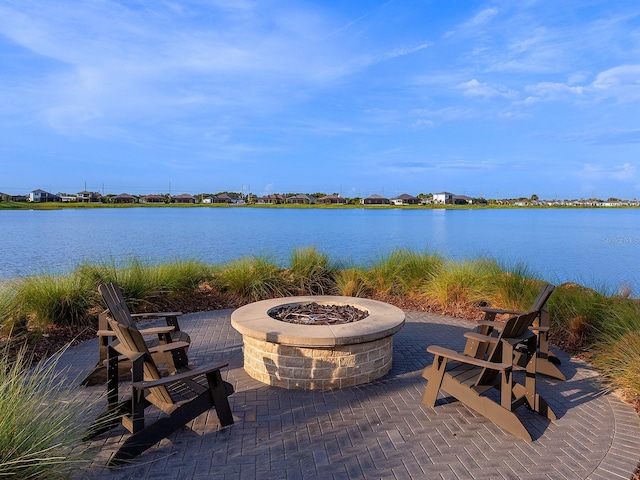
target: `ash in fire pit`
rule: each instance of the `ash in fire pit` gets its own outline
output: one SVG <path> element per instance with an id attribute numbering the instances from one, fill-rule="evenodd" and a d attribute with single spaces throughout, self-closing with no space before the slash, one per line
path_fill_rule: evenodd
<path id="1" fill-rule="evenodd" d="M 303 304 L 291 304 L 279 306 L 268 311 L 268 315 L 274 319 L 290 323 L 309 325 L 331 325 L 351 323 L 364 319 L 370 314 L 366 311 L 362 310 L 350 305 L 326 304 L 324 305 L 314 302 Z"/>

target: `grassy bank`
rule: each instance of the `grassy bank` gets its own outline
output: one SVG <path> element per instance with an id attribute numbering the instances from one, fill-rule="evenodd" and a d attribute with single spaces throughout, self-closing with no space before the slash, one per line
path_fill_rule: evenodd
<path id="1" fill-rule="evenodd" d="M 294 250 L 287 266 L 281 267 L 266 257 L 248 257 L 220 265 L 211 265 L 191 260 L 186 260 L 156 265 L 134 260 L 122 265 L 110 263 L 80 265 L 68 276 L 43 275 L 18 279 L 0 286 L 0 331 L 4 340 L 14 342 L 20 339 L 35 344 L 42 340 L 41 335 L 53 328 L 68 328 L 75 331 L 85 325 L 95 325 L 97 316 L 103 305 L 97 294 L 98 283 L 113 281 L 119 284 L 134 312 L 171 307 L 189 311 L 189 303 L 203 309 L 224 308 L 273 297 L 306 294 L 331 294 L 379 298 L 406 308 L 418 308 L 473 319 L 481 317 L 480 307 L 487 305 L 500 308 L 526 310 L 531 305 L 544 279 L 537 278 L 524 266 L 506 267 L 489 258 L 455 262 L 435 254 L 398 250 L 371 261 L 367 266 L 336 264 L 327 256 L 312 248 Z M 633 397 L 640 398 L 640 302 L 636 299 L 615 296 L 573 284 L 564 284 L 557 287 L 548 304 L 551 316 L 552 342 L 570 352 L 582 354 L 606 375 L 614 386 L 625 389 Z"/>

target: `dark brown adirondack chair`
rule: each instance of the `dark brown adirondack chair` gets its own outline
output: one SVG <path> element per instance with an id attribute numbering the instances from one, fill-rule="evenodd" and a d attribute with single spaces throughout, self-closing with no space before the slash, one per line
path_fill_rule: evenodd
<path id="1" fill-rule="evenodd" d="M 424 369 L 423 376 L 428 382 L 423 398 L 423 404 L 434 408 L 439 390 L 443 390 L 463 403 L 469 408 L 484 416 L 499 426 L 517 437 L 531 441 L 530 435 L 514 411 L 521 405 L 525 405 L 532 410 L 552 420 L 557 418 L 546 402 L 536 391 L 537 336 L 529 328 L 536 316 L 536 312 L 530 312 L 525 314 L 513 317 L 502 324 L 502 329 L 496 337 L 486 336 L 476 332 L 466 332 L 465 337 L 480 342 L 488 342 L 493 346 L 485 358 L 471 356 L 438 346 L 429 346 L 427 351 L 435 356 L 433 364 Z M 526 369 L 524 385 L 514 380 L 513 371 L 515 366 Z M 496 402 L 486 394 L 494 388 L 500 389 L 500 401 Z"/>
<path id="2" fill-rule="evenodd" d="M 161 377 L 144 339 L 138 330 L 109 319 L 110 324 L 120 343 L 109 345 L 107 396 L 107 409 L 93 422 L 84 439 L 90 439 L 113 428 L 121 423 L 131 434 L 109 461 L 109 466 L 116 466 L 134 458 L 161 440 L 214 406 L 221 425 L 225 428 L 234 422 L 228 399 L 234 390 L 231 384 L 222 380 L 220 370 L 229 364 L 224 363 L 194 367 L 185 367 L 177 374 Z M 119 402 L 118 360 L 123 355 L 132 362 L 131 396 Z M 166 414 L 151 424 L 145 425 L 145 409 L 152 404 Z M 175 349 L 178 342 L 158 346 L 162 349 Z M 184 350 L 184 345 L 176 348 Z"/>
<path id="3" fill-rule="evenodd" d="M 94 368 L 82 381 L 82 385 L 93 385 L 104 382 L 106 378 L 107 347 L 111 341 L 118 342 L 113 331 L 110 327 L 107 319 L 110 316 L 119 322 L 129 326 L 135 326 L 134 318 L 164 319 L 168 326 L 140 329 L 142 335 L 152 335 L 152 339 L 147 339 L 146 343 L 154 354 L 156 346 L 172 342 L 183 342 L 190 343 L 190 338 L 188 334 L 180 329 L 178 318 L 183 314 L 179 312 L 160 312 L 136 314 L 131 314 L 120 288 L 115 283 L 107 283 L 99 286 L 98 289 L 108 308 L 99 314 L 98 323 L 99 355 L 98 362 Z M 164 353 L 164 361 L 159 355 L 154 356 L 157 363 L 165 363 L 172 373 L 187 362 L 186 358 L 176 357 L 182 354 L 174 351 L 173 353 Z"/>
<path id="4" fill-rule="evenodd" d="M 549 350 L 548 336 L 550 324 L 548 310 L 546 306 L 547 301 L 555 289 L 553 285 L 545 283 L 542 287 L 528 312 L 491 308 L 483 308 L 486 317 L 478 325 L 474 331 L 484 335 L 491 335 L 502 328 L 504 323 L 496 320 L 496 315 L 520 315 L 531 312 L 536 312 L 537 326 L 532 328 L 538 336 L 538 350 L 537 373 L 545 375 L 565 381 L 567 379 L 557 366 L 562 362 Z M 464 351 L 466 355 L 480 358 L 487 353 L 492 344 L 486 343 L 479 343 L 469 338 Z"/>

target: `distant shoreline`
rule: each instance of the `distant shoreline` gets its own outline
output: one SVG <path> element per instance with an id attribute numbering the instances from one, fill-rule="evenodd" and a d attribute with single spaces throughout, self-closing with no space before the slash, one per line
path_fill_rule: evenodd
<path id="1" fill-rule="evenodd" d="M 640 205 L 523 205 L 501 204 L 466 204 L 462 205 L 442 204 L 410 205 L 391 205 L 387 204 L 375 205 L 365 205 L 359 204 L 355 205 L 331 204 L 244 204 L 240 205 L 230 204 L 143 204 L 139 203 L 123 204 L 83 203 L 76 204 L 52 202 L 35 203 L 13 202 L 0 202 L 0 210 L 45 210 L 86 209 L 101 209 L 108 208 L 123 209 L 132 208 L 255 208 L 278 209 L 398 209 L 414 210 L 435 209 L 457 210 L 472 209 L 484 210 L 489 209 L 617 209 L 639 209 Z"/>

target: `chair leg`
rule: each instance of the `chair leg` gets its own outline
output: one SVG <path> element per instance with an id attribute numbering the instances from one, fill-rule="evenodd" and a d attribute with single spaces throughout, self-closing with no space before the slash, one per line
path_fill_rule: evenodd
<path id="1" fill-rule="evenodd" d="M 217 415 L 222 426 L 225 427 L 233 424 L 234 422 L 231 409 L 228 400 L 228 396 L 233 393 L 233 388 L 231 384 L 222 380 L 221 373 L 218 369 L 207 374 L 207 379 L 211 395 L 216 411 Z"/>
<path id="2" fill-rule="evenodd" d="M 423 377 L 427 378 L 428 382 L 423 397 L 422 403 L 427 406 L 432 407 L 434 406 L 437 399 L 437 395 L 441 387 L 446 369 L 447 359 L 443 357 L 436 356 L 433 363 L 430 367 L 426 367 L 423 373 Z"/>

